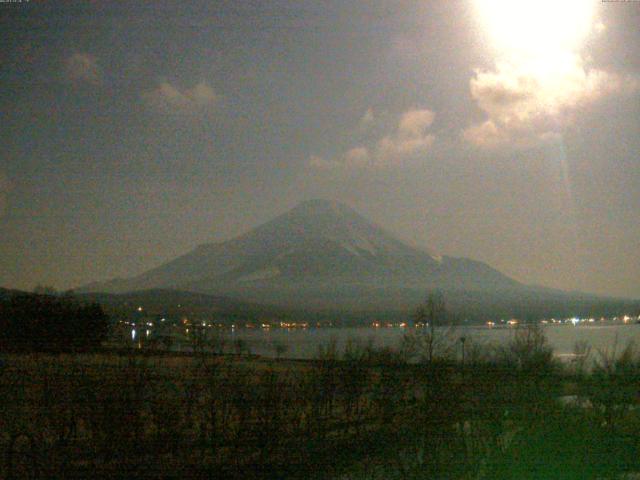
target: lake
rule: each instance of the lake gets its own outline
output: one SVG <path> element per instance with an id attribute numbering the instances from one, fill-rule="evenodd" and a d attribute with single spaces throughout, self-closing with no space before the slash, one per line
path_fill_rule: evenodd
<path id="1" fill-rule="evenodd" d="M 364 343 L 371 341 L 377 346 L 399 347 L 404 335 L 415 329 L 398 327 L 388 328 L 381 328 L 361 327 L 363 328 L 275 329 L 240 329 L 227 334 L 227 341 L 232 342 L 238 339 L 244 340 L 252 353 L 272 357 L 276 357 L 276 345 L 283 345 L 286 350 L 282 357 L 307 359 L 315 357 L 320 345 L 325 345 L 334 339 L 341 351 L 348 339 Z M 625 324 L 595 324 L 568 325 L 543 325 L 543 330 L 556 356 L 562 359 L 569 359 L 573 356 L 574 346 L 578 341 L 584 341 L 591 345 L 594 354 L 601 350 L 620 352 L 631 340 L 640 345 L 640 325 L 635 323 Z M 508 342 L 514 335 L 516 327 L 497 327 L 475 326 L 473 327 L 457 327 L 448 333 L 454 340 L 463 337 L 475 343 L 486 344 L 499 344 Z"/>

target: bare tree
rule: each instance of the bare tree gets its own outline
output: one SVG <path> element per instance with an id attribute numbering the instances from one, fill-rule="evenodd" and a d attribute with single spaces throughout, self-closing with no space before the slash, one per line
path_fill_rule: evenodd
<path id="1" fill-rule="evenodd" d="M 433 359 L 436 342 L 436 327 L 443 325 L 446 315 L 446 308 L 443 293 L 436 290 L 429 293 L 424 303 L 417 308 L 415 315 L 415 319 L 416 323 L 422 323 L 426 333 L 424 337 L 427 359 L 430 363 Z"/>

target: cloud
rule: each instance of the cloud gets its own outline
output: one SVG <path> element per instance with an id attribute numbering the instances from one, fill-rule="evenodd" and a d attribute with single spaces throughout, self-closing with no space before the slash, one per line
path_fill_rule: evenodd
<path id="1" fill-rule="evenodd" d="M 213 106 L 217 103 L 218 97 L 212 88 L 205 82 L 201 82 L 197 84 L 190 89 L 181 90 L 168 82 L 165 81 L 159 84 L 157 88 L 149 91 L 143 92 L 142 97 L 149 107 L 162 113 L 172 115 L 190 115 L 199 112 L 205 111 Z"/>
<path id="2" fill-rule="evenodd" d="M 431 146 L 435 140 L 435 136 L 427 132 L 434 120 L 435 116 L 434 112 L 427 110 L 411 110 L 403 113 L 396 130 L 392 135 L 385 136 L 378 142 L 376 154 L 376 159 L 377 163 L 386 163 L 402 161 L 408 157 L 421 153 L 425 153 Z"/>
<path id="3" fill-rule="evenodd" d="M 426 110 L 413 110 L 405 112 L 401 118 L 398 127 L 398 136 L 405 139 L 413 139 L 424 136 L 425 132 L 432 124 L 435 118 L 435 114 L 432 111 L 424 109 Z"/>
<path id="4" fill-rule="evenodd" d="M 366 166 L 369 162 L 370 158 L 368 150 L 366 147 L 354 147 L 346 152 L 344 155 L 344 163 L 346 167 L 353 168 L 358 168 Z"/>
<path id="5" fill-rule="evenodd" d="M 429 132 L 435 117 L 435 113 L 426 109 L 413 109 L 402 114 L 394 130 L 391 134 L 373 140 L 370 144 L 353 147 L 333 159 L 328 159 L 314 155 L 309 158 L 309 165 L 315 169 L 326 170 L 339 168 L 356 169 L 371 167 L 381 168 L 400 163 L 410 158 L 428 152 L 436 137 Z M 373 112 L 369 109 L 363 118 L 367 117 L 370 111 L 373 119 Z"/>
<path id="6" fill-rule="evenodd" d="M 101 69 L 97 63 L 96 59 L 93 55 L 85 53 L 75 53 L 68 58 L 65 63 L 65 72 L 68 79 L 73 82 L 85 82 L 94 85 L 100 85 L 103 80 L 103 74 Z"/>
<path id="7" fill-rule="evenodd" d="M 488 118 L 480 123 L 469 127 L 462 132 L 463 138 L 473 145 L 484 148 L 494 148 L 507 145 L 516 148 L 527 148 L 559 139 L 565 127 L 571 125 L 580 110 L 610 95 L 636 93 L 640 88 L 640 84 L 636 78 L 623 76 L 586 66 L 581 56 L 568 54 L 559 59 L 558 63 L 530 64 L 501 63 L 492 71 L 477 70 L 470 82 L 471 97 Z"/>

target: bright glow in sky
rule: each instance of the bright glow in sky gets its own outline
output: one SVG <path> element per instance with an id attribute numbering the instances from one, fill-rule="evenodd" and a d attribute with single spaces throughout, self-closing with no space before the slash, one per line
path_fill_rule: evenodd
<path id="1" fill-rule="evenodd" d="M 517 55 L 531 57 L 554 56 L 559 51 L 572 51 L 578 48 L 593 26 L 596 2 L 584 0 L 476 0 L 478 11 L 493 41 L 495 48 L 508 55 Z"/>
<path id="2" fill-rule="evenodd" d="M 640 251 L 632 240 L 640 236 L 640 135 L 640 3 L 593 0 L 438 0 L 318 2 L 313 0 L 244 2 L 183 1 L 158 0 L 147 2 L 49 2 L 24 2 L 1 6 L 0 98 L 3 126 L 0 133 L 0 286 L 29 290 L 39 283 L 63 290 L 99 280 L 134 276 L 192 250 L 196 245 L 230 239 L 313 197 L 342 201 L 405 240 L 438 253 L 481 260 L 520 281 L 564 289 L 640 298 Z"/>
<path id="3" fill-rule="evenodd" d="M 558 128 L 571 122 L 571 112 L 582 105 L 589 104 L 602 97 L 611 89 L 623 88 L 626 80 L 594 68 L 583 51 L 586 38 L 591 32 L 602 32 L 602 23 L 596 22 L 595 1 L 581 0 L 475 0 L 476 12 L 491 42 L 495 63 L 495 70 L 479 71 L 472 83 L 472 93 L 489 118 L 483 125 L 469 129 L 465 137 L 477 144 L 516 143 L 532 145 L 529 132 L 533 132 L 534 143 L 541 139 L 559 139 Z"/>

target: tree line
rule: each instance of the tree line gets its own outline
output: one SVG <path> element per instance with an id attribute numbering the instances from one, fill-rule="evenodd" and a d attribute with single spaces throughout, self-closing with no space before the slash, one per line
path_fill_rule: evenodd
<path id="1" fill-rule="evenodd" d="M 70 295 L 57 296 L 48 294 L 38 294 L 20 293 L 0 300 L 0 346 L 4 350 L 53 351 L 65 351 L 91 349 L 100 345 L 106 338 L 109 327 L 109 318 L 98 303 L 84 304 Z"/>

